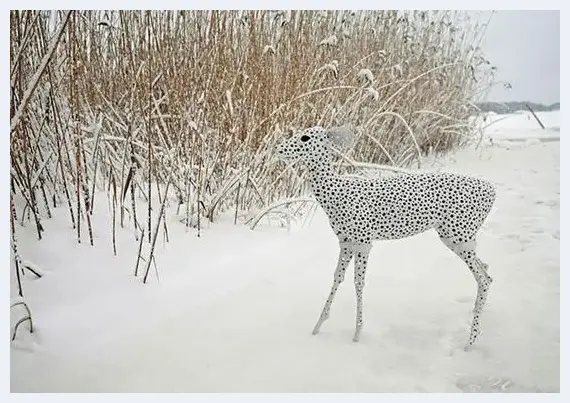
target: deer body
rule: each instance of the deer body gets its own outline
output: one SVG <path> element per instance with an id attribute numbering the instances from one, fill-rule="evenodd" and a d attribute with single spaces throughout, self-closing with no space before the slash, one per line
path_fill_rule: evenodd
<path id="1" fill-rule="evenodd" d="M 439 229 L 460 238 L 458 226 L 470 226 L 474 230 L 474 226 L 483 222 L 485 216 L 473 217 L 472 204 L 491 207 L 492 201 L 490 197 L 492 190 L 491 185 L 479 179 L 450 173 L 429 173 L 400 175 L 379 179 L 358 178 L 340 175 L 324 178 L 317 173 L 311 172 L 311 185 L 314 195 L 325 212 L 336 235 L 344 242 L 366 243 L 376 240 L 388 240 L 405 238 L 419 234 L 431 229 Z M 348 186 L 354 191 L 349 193 L 342 191 Z M 452 205 L 446 202 L 454 199 Z M 486 207 L 481 213 L 488 212 Z"/>
<path id="2" fill-rule="evenodd" d="M 340 284 L 344 279 L 347 266 L 354 256 L 355 262 L 355 275 L 354 280 L 357 297 L 356 329 L 353 340 L 358 341 L 363 324 L 362 315 L 363 307 L 362 296 L 368 259 L 372 241 L 406 238 L 433 229 L 438 233 L 442 242 L 466 263 L 476 280 L 478 287 L 470 336 L 466 348 L 473 344 L 479 332 L 481 314 L 492 279 L 487 273 L 487 266 L 475 254 L 477 233 L 492 208 L 495 198 L 495 190 L 490 183 L 482 179 L 451 173 L 431 173 L 403 174 L 385 178 L 371 179 L 335 174 L 331 162 L 331 146 L 347 148 L 352 140 L 348 132 L 336 129 L 328 130 L 318 127 L 307 129 L 280 145 L 277 152 L 282 159 L 301 158 L 309 170 L 311 188 L 317 200 L 327 215 L 332 229 L 339 240 L 340 251 L 331 291 L 312 334 L 318 333 L 323 322 L 328 318 L 333 299 Z"/>

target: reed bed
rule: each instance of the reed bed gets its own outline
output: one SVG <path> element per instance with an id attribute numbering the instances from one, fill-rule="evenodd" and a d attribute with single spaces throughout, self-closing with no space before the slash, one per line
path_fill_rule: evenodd
<path id="1" fill-rule="evenodd" d="M 118 226 L 132 228 L 140 250 L 155 244 L 158 230 L 168 239 L 165 209 L 175 209 L 180 221 L 199 236 L 205 220 L 214 221 L 222 211 L 231 212 L 235 223 L 258 224 L 261 212 L 275 211 L 275 206 L 295 206 L 295 199 L 307 204 L 305 175 L 275 160 L 273 150 L 277 142 L 290 131 L 311 126 L 350 125 L 358 137 L 357 146 L 343 160 L 391 166 L 394 171 L 419 165 L 421 155 L 446 152 L 464 144 L 476 129 L 469 118 L 475 101 L 490 86 L 494 70 L 478 47 L 486 26 L 461 12 L 439 11 L 10 11 L 10 105 L 11 201 L 16 196 L 25 202 L 18 212 L 12 207 L 13 222 L 32 223 L 40 240 L 44 233 L 42 223 L 58 205 L 66 209 L 78 242 L 93 242 L 92 219 L 96 192 L 107 192 L 114 236 Z M 144 268 L 146 281 L 152 259 L 152 250 Z M 356 170 L 359 164 L 355 163 L 341 169 Z M 11 231 L 15 251 L 17 238 Z"/>

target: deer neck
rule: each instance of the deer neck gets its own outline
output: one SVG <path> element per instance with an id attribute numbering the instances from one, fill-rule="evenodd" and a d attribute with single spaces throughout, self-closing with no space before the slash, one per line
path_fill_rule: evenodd
<path id="1" fill-rule="evenodd" d="M 332 160 L 330 156 L 325 156 L 320 160 L 313 160 L 305 162 L 309 172 L 309 183 L 317 201 L 327 210 L 330 206 L 332 199 L 329 192 L 336 187 L 331 186 L 331 182 L 335 182 L 338 176 L 335 172 L 332 165 Z"/>

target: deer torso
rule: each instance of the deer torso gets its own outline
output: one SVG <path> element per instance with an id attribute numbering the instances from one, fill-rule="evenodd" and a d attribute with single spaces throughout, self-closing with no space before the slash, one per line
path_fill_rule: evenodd
<path id="1" fill-rule="evenodd" d="M 405 174 L 379 179 L 360 178 L 353 176 L 335 175 L 330 171 L 321 175 L 313 173 L 311 182 L 314 194 L 329 218 L 331 227 L 340 240 L 345 242 L 368 243 L 374 240 L 398 239 L 416 235 L 432 228 L 440 228 L 449 232 L 451 236 L 461 237 L 462 228 L 468 229 L 471 222 L 475 226 L 486 217 L 494 199 L 494 192 L 490 184 L 480 179 L 449 173 L 434 172 L 417 174 Z"/>

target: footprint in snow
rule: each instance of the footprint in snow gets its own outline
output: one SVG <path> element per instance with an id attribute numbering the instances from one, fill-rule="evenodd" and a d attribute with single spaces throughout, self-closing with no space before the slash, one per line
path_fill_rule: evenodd
<path id="1" fill-rule="evenodd" d="M 455 384 L 462 392 L 475 393 L 525 393 L 541 393 L 546 392 L 535 386 L 517 384 L 511 379 L 506 377 L 492 376 L 467 376 L 458 379 Z"/>

